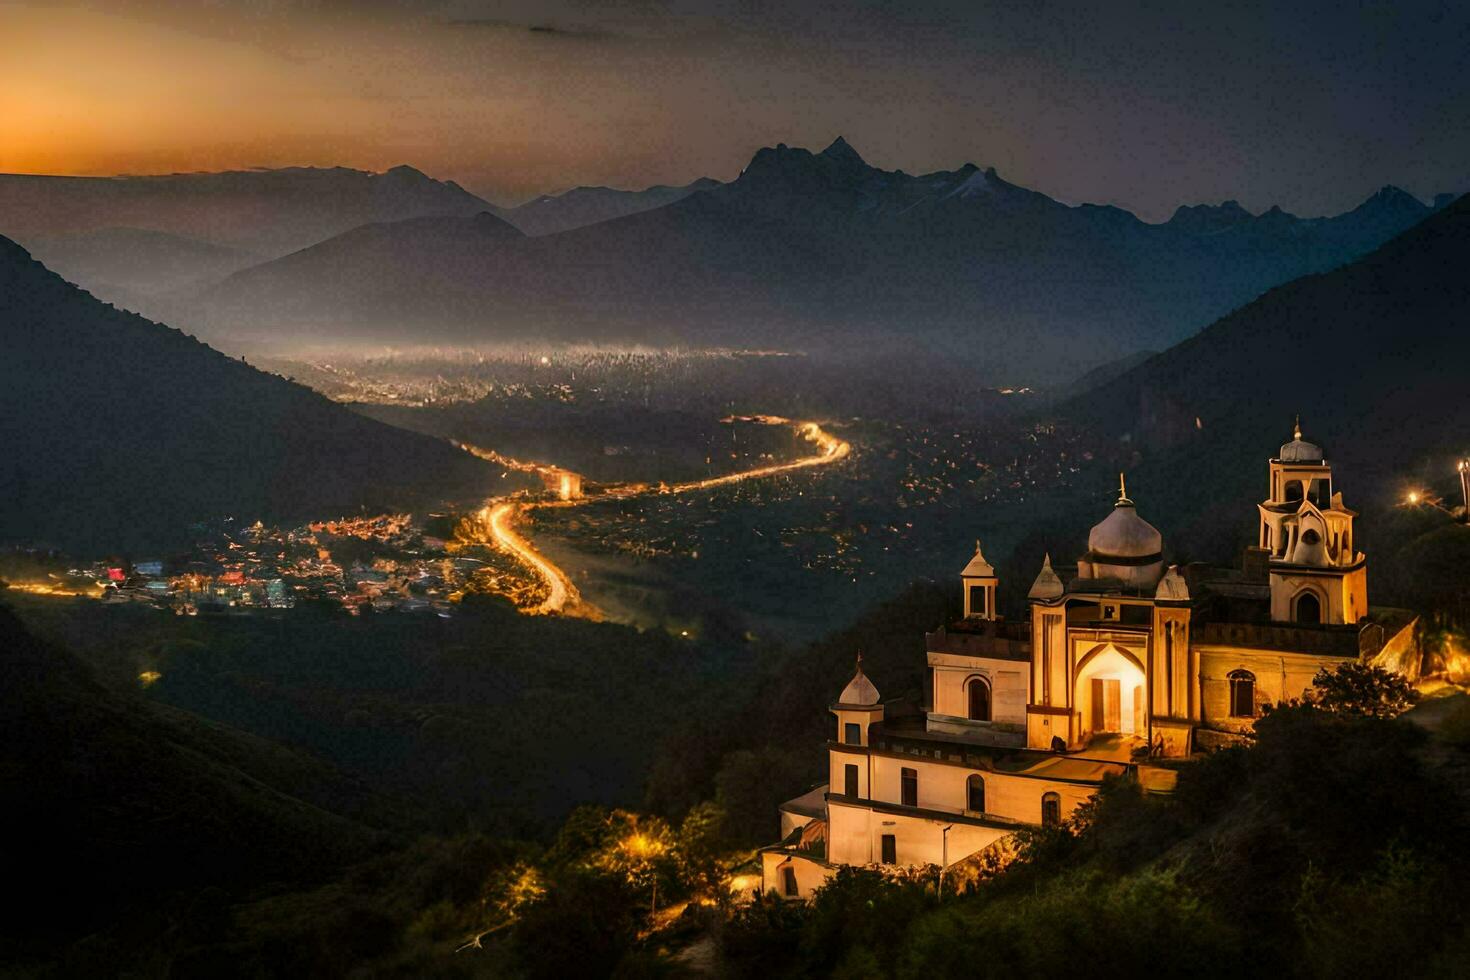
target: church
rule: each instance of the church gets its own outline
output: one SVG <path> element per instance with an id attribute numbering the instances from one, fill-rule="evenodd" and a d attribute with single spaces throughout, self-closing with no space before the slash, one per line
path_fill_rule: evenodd
<path id="1" fill-rule="evenodd" d="M 1413 674 L 1414 617 L 1401 610 L 1369 609 L 1366 556 L 1355 548 L 1353 511 L 1346 507 L 1322 448 L 1303 439 L 1299 426 L 1268 465 L 1268 494 L 1258 509 L 1258 537 L 1236 568 L 1165 565 L 1162 535 L 1140 515 L 1123 482 L 1111 511 L 1092 530 L 1075 566 L 1054 565 L 1047 555 L 1028 592 L 1026 617 L 1016 622 L 998 615 L 997 574 L 979 549 L 960 573 L 964 617 L 927 635 L 927 702 L 921 710 L 889 711 L 861 664 L 830 707 L 835 722 L 828 748 L 828 782 L 781 806 L 781 843 L 761 850 L 763 889 L 786 899 L 805 899 L 842 865 L 951 868 L 1028 825 L 1059 823 L 1097 791 L 1105 778 L 1132 773 L 1147 792 L 1167 792 L 1190 756 L 1247 738 L 1264 705 L 1303 696 L 1320 668 L 1363 660 Z"/>

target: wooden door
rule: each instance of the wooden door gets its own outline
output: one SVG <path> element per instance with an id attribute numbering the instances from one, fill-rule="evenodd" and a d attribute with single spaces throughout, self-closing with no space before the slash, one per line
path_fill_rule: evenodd
<path id="1" fill-rule="evenodd" d="M 1121 730 L 1121 684 L 1119 680 L 1111 679 L 1093 678 L 1092 683 L 1092 731 L 1097 732 L 1117 732 Z"/>

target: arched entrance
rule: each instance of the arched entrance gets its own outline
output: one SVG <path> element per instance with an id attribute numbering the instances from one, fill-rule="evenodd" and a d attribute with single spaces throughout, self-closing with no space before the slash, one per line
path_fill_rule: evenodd
<path id="1" fill-rule="evenodd" d="M 991 696 L 990 685 L 983 677 L 975 676 L 968 680 L 967 685 L 968 717 L 971 721 L 991 721 Z"/>
<path id="2" fill-rule="evenodd" d="M 1296 600 L 1295 621 L 1304 624 L 1319 624 L 1322 620 L 1322 608 L 1320 600 L 1314 592 L 1308 590 L 1301 593 Z"/>
<path id="3" fill-rule="evenodd" d="M 1134 657 L 1114 645 L 1103 645 L 1091 651 L 1079 661 L 1074 702 L 1081 716 L 1081 727 L 1084 732 L 1094 734 L 1112 733 L 1142 737 L 1146 726 L 1145 677 L 1143 669 Z"/>

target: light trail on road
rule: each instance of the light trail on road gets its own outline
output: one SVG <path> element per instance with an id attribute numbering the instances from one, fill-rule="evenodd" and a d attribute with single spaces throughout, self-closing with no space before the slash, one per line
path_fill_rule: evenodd
<path id="1" fill-rule="evenodd" d="M 816 454 L 785 463 L 766 466 L 713 478 L 674 485 L 661 491 L 667 493 L 682 493 L 719 487 L 747 480 L 767 478 L 806 468 L 833 464 L 848 456 L 851 450 L 850 443 L 832 435 L 813 422 L 795 423 L 798 431 L 804 439 L 817 445 L 820 451 Z M 755 421 L 771 424 L 758 417 Z"/>
<path id="2" fill-rule="evenodd" d="M 486 523 L 497 545 L 513 554 L 533 569 L 548 584 L 549 592 L 547 599 L 530 611 L 537 614 L 565 611 L 569 606 L 574 609 L 583 604 L 579 592 L 566 574 L 533 547 L 527 539 L 514 530 L 513 522 L 529 508 L 530 504 L 505 501 L 481 509 L 481 517 Z"/>
<path id="3" fill-rule="evenodd" d="M 568 575 L 513 528 L 516 521 L 537 507 L 571 507 L 602 499 L 624 499 L 653 494 L 680 494 L 717 488 L 753 479 L 766 479 L 787 473 L 837 463 L 851 454 L 851 443 L 823 430 L 815 421 L 794 423 L 774 415 L 726 419 L 725 422 L 744 421 L 767 425 L 792 424 L 802 438 L 818 447 L 816 453 L 783 463 L 773 464 L 711 478 L 669 485 L 633 484 L 612 485 L 594 495 L 549 504 L 492 497 L 479 512 L 479 526 L 470 526 L 470 534 L 479 534 L 482 526 L 489 533 L 469 542 L 492 545 L 518 558 L 541 578 L 548 587 L 548 598 L 527 612 L 538 614 L 559 613 L 601 618 L 597 608 L 583 599 Z M 563 472 L 557 467 L 511 460 L 493 451 L 455 441 L 456 446 L 480 458 L 507 464 L 520 471 Z"/>

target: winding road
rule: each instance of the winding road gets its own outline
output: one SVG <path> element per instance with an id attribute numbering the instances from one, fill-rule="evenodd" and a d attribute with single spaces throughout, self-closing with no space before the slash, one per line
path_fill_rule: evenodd
<path id="1" fill-rule="evenodd" d="M 548 592 L 546 599 L 528 612 L 536 614 L 562 613 L 599 619 L 597 608 L 586 602 L 566 573 L 516 530 L 516 523 L 532 509 L 547 506 L 569 507 L 602 499 L 622 499 L 655 494 L 680 494 L 716 488 L 752 479 L 765 479 L 799 470 L 833 464 L 851 455 L 851 443 L 825 431 L 816 422 L 795 422 L 774 415 L 725 419 L 775 425 L 792 425 L 803 439 L 815 445 L 817 452 L 783 463 L 773 464 L 711 478 L 669 485 L 625 484 L 608 486 L 602 493 L 549 504 L 492 497 L 478 513 L 479 522 L 470 522 L 458 533 L 467 543 L 491 545 L 516 557 L 545 582 Z M 518 470 L 539 472 L 561 472 L 557 467 L 512 460 L 491 450 L 456 442 L 464 451 Z"/>

